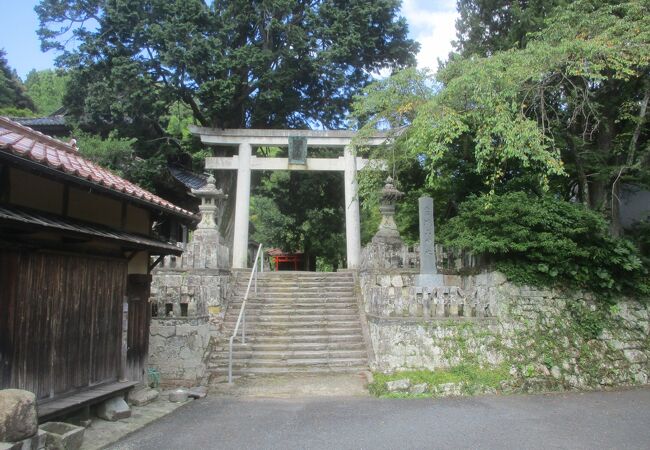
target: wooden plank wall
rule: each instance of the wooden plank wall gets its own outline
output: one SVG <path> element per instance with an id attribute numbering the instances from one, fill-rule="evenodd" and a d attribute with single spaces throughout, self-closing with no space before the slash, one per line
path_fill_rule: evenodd
<path id="1" fill-rule="evenodd" d="M 146 381 L 145 371 L 146 359 L 148 353 L 149 337 L 149 331 L 151 316 L 151 312 L 149 300 L 150 292 L 151 275 L 141 275 L 133 274 L 128 276 L 127 293 L 129 305 L 128 308 L 128 331 L 127 370 L 126 374 L 128 379 L 134 381 Z"/>
<path id="2" fill-rule="evenodd" d="M 127 260 L 65 254 L 0 250 L 0 388 L 19 388 L 34 392 L 39 400 L 54 398 L 100 383 L 117 380 L 120 370 L 120 351 L 122 303 L 126 292 Z"/>

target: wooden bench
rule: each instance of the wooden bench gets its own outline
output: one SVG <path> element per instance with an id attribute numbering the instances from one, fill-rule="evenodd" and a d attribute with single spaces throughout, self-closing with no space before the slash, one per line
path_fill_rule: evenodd
<path id="1" fill-rule="evenodd" d="M 113 382 L 92 387 L 70 395 L 50 400 L 48 399 L 38 404 L 38 410 L 39 422 L 42 423 L 52 419 L 85 407 L 89 407 L 94 404 L 126 392 L 139 383 L 135 381 L 127 381 L 125 382 Z"/>

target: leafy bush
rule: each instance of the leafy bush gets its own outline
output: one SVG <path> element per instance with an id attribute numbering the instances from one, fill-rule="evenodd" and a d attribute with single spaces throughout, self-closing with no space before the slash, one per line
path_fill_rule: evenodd
<path id="1" fill-rule="evenodd" d="M 610 238 L 604 218 L 580 205 L 548 197 L 529 196 L 521 191 L 500 195 L 471 197 L 462 204 L 458 215 L 441 227 L 439 236 L 444 245 L 469 250 L 477 254 L 491 255 L 498 269 L 504 272 L 513 282 L 538 285 L 561 285 L 609 294 L 618 293 L 645 294 L 649 293 L 647 273 L 638 251 L 630 241 Z"/>

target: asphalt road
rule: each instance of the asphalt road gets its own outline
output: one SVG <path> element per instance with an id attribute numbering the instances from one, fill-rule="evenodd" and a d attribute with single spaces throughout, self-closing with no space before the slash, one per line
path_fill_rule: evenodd
<path id="1" fill-rule="evenodd" d="M 436 400 L 426 399 L 411 400 L 377 399 L 366 397 L 293 399 L 259 399 L 209 398 L 193 402 L 111 447 L 115 449 L 329 449 L 391 449 L 432 448 L 455 449 L 542 449 L 556 448 L 579 449 L 650 449 L 650 389 L 637 389 L 618 392 L 461 398 Z"/>

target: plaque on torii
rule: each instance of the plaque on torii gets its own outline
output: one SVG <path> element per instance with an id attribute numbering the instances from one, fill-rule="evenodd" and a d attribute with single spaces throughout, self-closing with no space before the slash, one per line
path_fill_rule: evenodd
<path id="1" fill-rule="evenodd" d="M 288 136 L 288 159 L 289 164 L 296 164 L 305 165 L 307 156 L 307 137 L 301 136 Z"/>
<path id="2" fill-rule="evenodd" d="M 190 131 L 201 138 L 202 143 L 223 146 L 233 145 L 238 147 L 238 154 L 231 157 L 207 157 L 205 168 L 209 170 L 237 170 L 237 182 L 233 250 L 233 268 L 246 268 L 248 263 L 248 240 L 250 201 L 250 178 L 252 170 L 340 171 L 344 173 L 345 195 L 347 268 L 358 268 L 361 249 L 358 191 L 356 172 L 370 165 L 380 169 L 385 169 L 385 164 L 380 161 L 371 161 L 355 156 L 352 141 L 357 133 L 352 131 L 228 129 L 218 129 L 190 126 Z M 315 147 L 343 148 L 343 155 L 335 158 L 307 158 L 308 144 Z M 288 158 L 258 157 L 252 154 L 252 147 L 289 147 Z M 363 146 L 374 146 L 383 144 L 386 140 L 386 134 L 379 133 L 364 139 Z"/>

